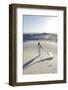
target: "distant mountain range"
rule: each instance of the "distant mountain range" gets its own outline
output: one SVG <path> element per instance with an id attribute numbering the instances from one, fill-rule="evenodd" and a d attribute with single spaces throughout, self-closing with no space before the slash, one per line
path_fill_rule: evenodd
<path id="1" fill-rule="evenodd" d="M 46 40 L 57 41 L 57 34 L 49 33 L 29 33 L 31 34 L 26 33 L 28 34 L 23 34 L 23 39 L 24 41 L 31 40 Z"/>

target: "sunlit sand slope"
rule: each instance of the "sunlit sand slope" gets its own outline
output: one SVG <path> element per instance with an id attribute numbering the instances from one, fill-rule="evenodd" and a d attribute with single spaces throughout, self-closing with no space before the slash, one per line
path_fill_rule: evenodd
<path id="1" fill-rule="evenodd" d="M 23 48 L 24 46 L 23 59 L 23 74 L 42 74 L 53 73 L 57 73 L 57 62 L 58 64 L 57 59 L 57 42 L 56 41 L 46 40 L 27 40 L 29 41 L 24 41 L 24 45 Z M 40 43 L 43 48 L 40 49 L 40 55 L 39 57 L 38 46 L 37 45 L 39 41 Z M 51 56 L 49 54 L 49 53 L 52 54 L 52 59 Z"/>

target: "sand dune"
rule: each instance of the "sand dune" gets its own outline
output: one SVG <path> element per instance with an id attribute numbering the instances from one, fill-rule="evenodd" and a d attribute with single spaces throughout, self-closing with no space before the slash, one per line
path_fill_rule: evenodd
<path id="1" fill-rule="evenodd" d="M 53 73 L 57 73 L 57 62 L 58 64 L 57 59 L 57 42 L 48 40 L 27 40 L 29 41 L 25 41 L 24 44 L 24 48 L 23 61 L 24 65 L 22 66 L 24 67 L 23 70 L 23 74 L 40 74 Z M 42 50 L 41 48 L 41 53 L 39 57 L 38 47 L 37 46 L 38 42 L 40 42 L 40 43 L 43 48 Z M 48 56 L 49 53 L 53 55 L 53 59 L 49 54 Z"/>

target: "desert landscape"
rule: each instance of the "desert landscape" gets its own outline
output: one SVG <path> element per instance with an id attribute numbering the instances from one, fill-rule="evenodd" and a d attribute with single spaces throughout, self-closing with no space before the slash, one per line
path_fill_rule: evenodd
<path id="1" fill-rule="evenodd" d="M 26 34 L 22 37 L 24 37 L 23 41 L 24 39 L 23 43 L 24 41 L 23 46 L 23 50 L 24 48 L 23 53 L 23 73 L 24 75 L 33 74 L 42 74 L 53 73 L 57 73 L 57 62 L 58 64 L 57 59 L 57 35 L 55 34 L 44 33 L 42 34 Z M 37 44 L 40 43 L 40 46 Z"/>

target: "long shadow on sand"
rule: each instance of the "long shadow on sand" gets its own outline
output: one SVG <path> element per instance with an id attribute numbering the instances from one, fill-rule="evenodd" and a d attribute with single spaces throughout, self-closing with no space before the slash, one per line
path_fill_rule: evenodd
<path id="1" fill-rule="evenodd" d="M 25 67 L 27 66 L 40 56 L 39 54 L 38 56 L 34 57 L 34 58 L 27 62 L 23 65 L 23 69 L 27 68 Z"/>
<path id="2" fill-rule="evenodd" d="M 23 65 L 23 69 L 25 69 L 35 64 L 48 60 L 51 60 L 55 57 L 51 57 L 41 60 L 37 61 L 33 63 L 32 63 L 35 59 L 39 57 L 40 56 L 38 56 L 34 58 L 28 62 Z M 30 64 L 31 63 L 33 64 Z"/>

